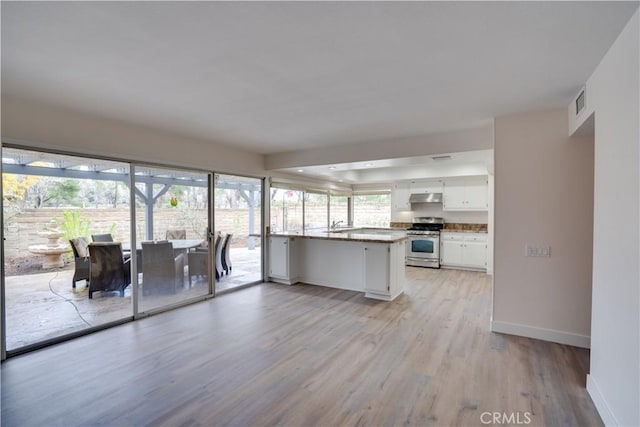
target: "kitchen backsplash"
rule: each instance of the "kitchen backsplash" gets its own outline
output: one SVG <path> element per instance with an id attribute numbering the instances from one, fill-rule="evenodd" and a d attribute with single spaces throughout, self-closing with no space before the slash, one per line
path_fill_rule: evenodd
<path id="1" fill-rule="evenodd" d="M 390 227 L 393 228 L 398 228 L 407 229 L 411 227 L 412 225 L 412 223 L 400 222 L 390 222 Z"/>
<path id="2" fill-rule="evenodd" d="M 479 224 L 457 223 L 445 223 L 445 227 L 444 227 L 443 231 L 462 231 L 483 232 L 487 232 L 488 228 L 487 224 Z"/>
<path id="3" fill-rule="evenodd" d="M 463 231 L 487 232 L 488 228 L 487 224 L 477 223 L 451 223 L 445 222 L 444 230 Z M 390 228 L 398 228 L 407 229 L 411 227 L 413 223 L 401 222 L 390 222 Z"/>

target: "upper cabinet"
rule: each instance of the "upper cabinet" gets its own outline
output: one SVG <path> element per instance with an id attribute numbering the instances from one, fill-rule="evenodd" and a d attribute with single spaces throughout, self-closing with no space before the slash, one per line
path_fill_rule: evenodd
<path id="1" fill-rule="evenodd" d="M 454 210 L 465 210 L 484 211 L 488 210 L 488 182 L 486 177 L 474 177 L 472 178 L 459 178 L 446 180 L 444 183 L 443 194 L 443 210 L 451 211 Z"/>
<path id="2" fill-rule="evenodd" d="M 411 210 L 411 206 L 409 200 L 411 192 L 410 189 L 410 182 L 400 182 L 395 184 L 394 183 L 392 194 L 392 204 L 393 210 L 398 211 L 407 211 Z"/>
<path id="3" fill-rule="evenodd" d="M 410 182 L 409 187 L 411 194 L 422 193 L 443 193 L 443 184 L 441 180 L 416 180 Z"/>

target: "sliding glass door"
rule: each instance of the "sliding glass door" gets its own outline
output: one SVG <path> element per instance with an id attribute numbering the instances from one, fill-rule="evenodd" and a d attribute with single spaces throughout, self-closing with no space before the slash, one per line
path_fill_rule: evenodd
<path id="1" fill-rule="evenodd" d="M 216 176 L 215 191 L 215 258 L 216 292 L 223 291 L 263 280 L 262 278 L 262 179 L 220 174 Z"/>
<path id="2" fill-rule="evenodd" d="M 210 293 L 210 280 L 211 248 L 208 237 L 210 219 L 209 186 L 209 173 L 184 170 L 154 167 L 134 166 L 135 198 L 136 248 L 130 248 L 132 255 L 136 256 L 139 303 L 138 310 L 142 312 L 152 311 L 184 302 Z"/>
<path id="3" fill-rule="evenodd" d="M 10 352 L 110 323 L 132 317 L 132 290 L 123 273 L 129 268 L 118 243 L 128 245 L 130 234 L 129 165 L 126 163 L 6 147 L 2 149 L 3 222 L 4 236 L 3 249 L 4 259 L 6 350 Z M 111 269 L 115 275 L 109 277 L 98 273 L 92 265 Z M 115 242 L 99 249 L 92 243 L 99 240 Z M 111 251 L 109 260 L 102 256 L 102 250 Z"/>
<path id="4" fill-rule="evenodd" d="M 199 300 L 214 293 L 214 280 L 221 291 L 262 281 L 263 179 L 221 174 L 214 185 L 214 173 L 175 168 L 132 164 L 125 162 L 3 146 L 2 153 L 4 296 L 4 348 L 9 356 L 151 313 Z"/>

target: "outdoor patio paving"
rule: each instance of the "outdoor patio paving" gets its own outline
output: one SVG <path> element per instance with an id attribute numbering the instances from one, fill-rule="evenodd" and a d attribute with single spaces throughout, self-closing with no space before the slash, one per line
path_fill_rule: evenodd
<path id="1" fill-rule="evenodd" d="M 132 316 L 132 300 L 131 285 L 126 289 L 124 298 L 119 297 L 117 293 L 95 293 L 93 299 L 88 299 L 88 291 L 82 282 L 78 282 L 75 289 L 71 287 L 72 269 L 55 269 L 43 273 L 17 276 L 6 276 L 5 281 L 6 309 L 6 329 L 7 349 L 11 350 L 37 342 Z M 232 248 L 231 255 L 233 268 L 231 274 L 223 276 L 216 284 L 216 292 L 261 280 L 261 249 L 249 250 L 245 248 Z M 181 293 L 167 295 L 151 295 L 140 298 L 140 311 L 164 306 L 206 294 L 208 292 L 206 279 L 194 280 L 191 289 L 185 274 L 185 287 Z"/>

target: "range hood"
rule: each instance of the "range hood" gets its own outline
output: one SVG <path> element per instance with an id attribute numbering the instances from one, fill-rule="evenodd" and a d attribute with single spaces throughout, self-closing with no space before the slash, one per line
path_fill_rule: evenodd
<path id="1" fill-rule="evenodd" d="M 442 203 L 442 193 L 415 193 L 410 195 L 410 200 L 409 198 L 410 203 Z"/>

